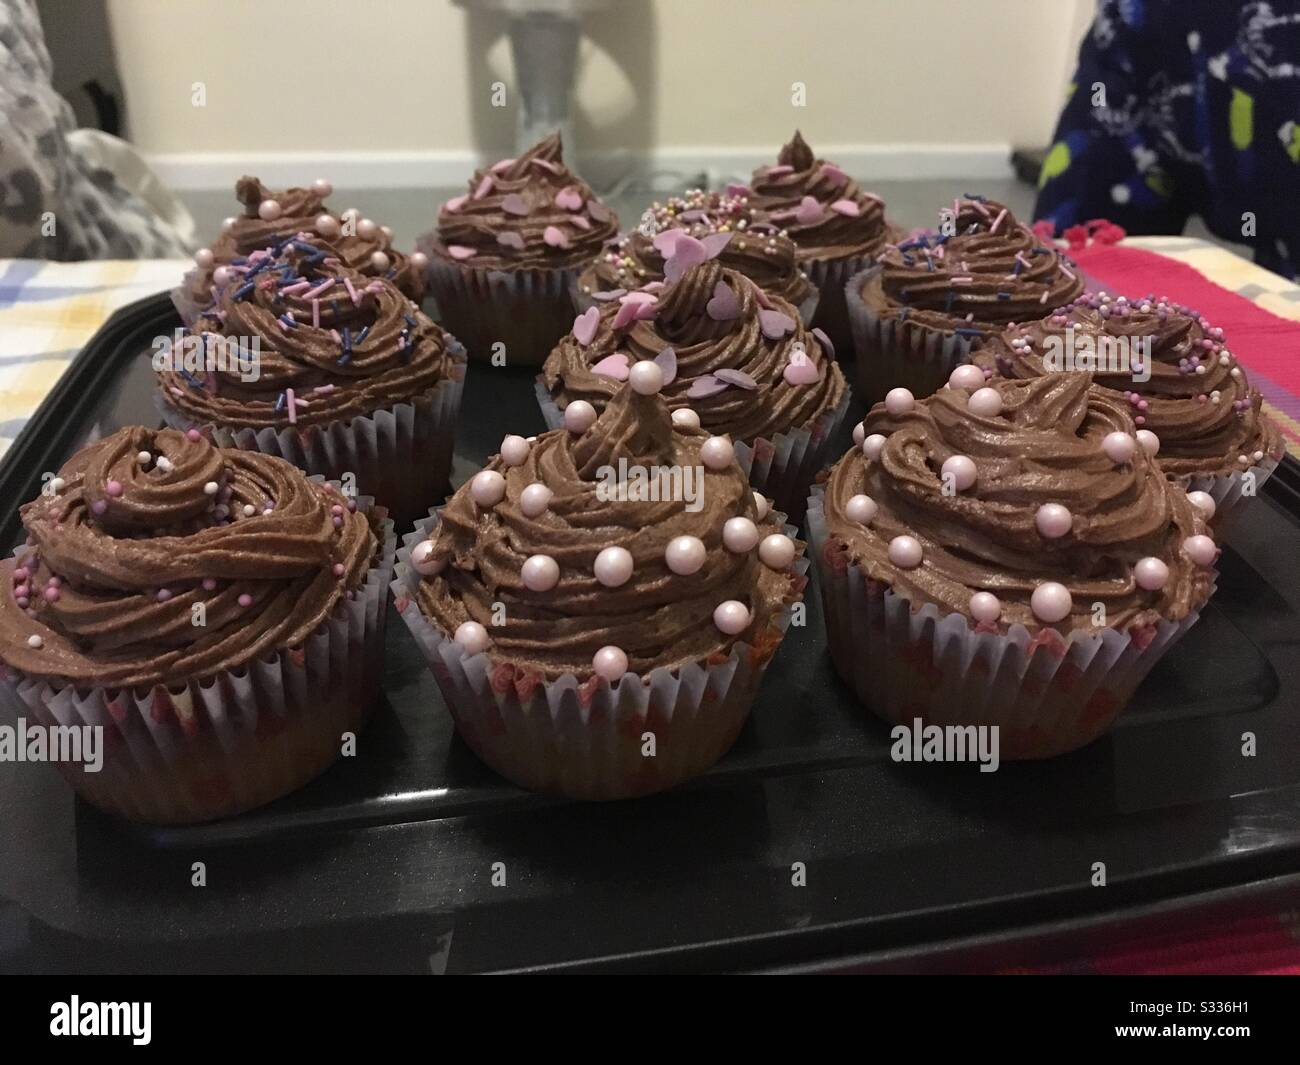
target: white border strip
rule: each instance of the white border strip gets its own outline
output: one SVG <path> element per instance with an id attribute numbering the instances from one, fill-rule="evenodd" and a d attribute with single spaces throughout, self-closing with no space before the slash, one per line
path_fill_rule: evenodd
<path id="1" fill-rule="evenodd" d="M 487 155 L 466 149 L 454 150 L 358 152 L 167 153 L 149 155 L 149 162 L 166 185 L 181 190 L 229 190 L 238 176 L 252 173 L 274 188 L 306 183 L 317 177 L 327 177 L 340 189 L 460 187 L 476 167 L 490 161 Z M 818 152 L 863 180 L 994 179 L 1013 177 L 1009 145 L 993 143 L 957 144 L 900 144 L 824 146 Z M 668 187 L 706 175 L 714 187 L 734 178 L 745 180 L 754 167 L 775 159 L 775 148 L 672 148 L 649 152 L 626 150 L 600 150 L 581 156 L 581 171 L 598 187 L 624 179 Z"/>

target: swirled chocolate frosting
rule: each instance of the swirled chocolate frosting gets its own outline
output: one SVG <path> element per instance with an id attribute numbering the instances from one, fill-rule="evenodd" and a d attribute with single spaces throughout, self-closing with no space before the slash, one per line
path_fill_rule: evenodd
<path id="1" fill-rule="evenodd" d="M 928 328 L 979 339 L 1011 322 L 1031 320 L 1072 301 L 1083 292 L 1084 284 L 1070 261 L 1056 249 L 1042 244 L 1005 206 L 982 198 L 966 198 L 944 211 L 939 232 L 914 236 L 885 250 L 878 258 L 882 269 L 867 281 L 860 295 L 881 319 L 904 322 L 904 332 Z"/>
<path id="2" fill-rule="evenodd" d="M 54 490 L 21 508 L 28 544 L 4 564 L 0 596 L 0 660 L 25 674 L 53 681 L 117 688 L 178 684 L 240 666 L 269 651 L 297 647 L 326 619 L 340 598 L 361 585 L 379 547 L 370 519 L 329 485 L 313 482 L 284 460 L 252 452 L 218 449 L 195 432 L 125 428 L 80 450 L 61 470 Z"/>
<path id="3" fill-rule="evenodd" d="M 328 242 L 332 254 L 348 267 L 367 277 L 388 280 L 417 303 L 424 293 L 423 267 L 392 246 L 391 238 L 385 228 L 351 210 L 342 217 L 329 213 L 324 200 L 328 192 L 298 187 L 273 192 L 255 177 L 244 176 L 236 183 L 235 193 L 242 210 L 209 246 L 214 263 L 193 273 L 188 286 L 196 307 L 206 307 L 213 298 L 213 273 L 220 266 L 239 261 L 250 254 L 306 232 L 315 242 Z M 274 201 L 279 210 L 274 219 L 264 219 L 258 214 L 262 202 Z M 328 219 L 321 230 L 317 228 L 322 215 Z"/>
<path id="4" fill-rule="evenodd" d="M 847 392 L 844 378 L 819 330 L 807 331 L 793 306 L 778 297 L 768 295 L 753 282 L 714 259 L 692 266 L 670 285 L 652 284 L 591 309 L 575 321 L 574 331 L 562 339 L 544 364 L 542 379 L 561 409 L 580 398 L 600 409 L 619 389 L 632 363 L 645 358 L 661 362 L 667 381 L 662 393 L 671 408 L 693 408 L 706 430 L 748 442 L 801 428 L 819 416 L 835 410 Z"/>
<path id="5" fill-rule="evenodd" d="M 775 225 L 797 245 L 800 261 L 875 255 L 901 234 L 885 220 L 883 200 L 864 189 L 835 164 L 817 158 L 797 130 L 792 140 L 779 151 L 777 164 L 757 168 L 752 174 L 750 203 L 758 216 Z"/>
<path id="6" fill-rule="evenodd" d="M 194 421 L 236 427 L 306 427 L 367 414 L 430 394 L 445 379 L 463 373 L 463 348 L 422 313 L 393 283 L 356 274 L 337 259 L 331 246 L 298 235 L 227 265 L 232 279 L 218 287 L 215 306 L 200 315 L 179 346 L 173 342 L 170 364 L 156 352 L 154 360 L 165 401 Z"/>
<path id="7" fill-rule="evenodd" d="M 796 264 L 796 246 L 769 223 L 756 221 L 747 193 L 706 192 L 697 189 L 655 204 L 644 213 L 638 226 L 605 250 L 579 278 L 579 288 L 586 293 L 624 292 L 664 278 L 666 252 L 671 250 L 661 235 L 677 229 L 697 240 L 714 242 L 722 246 L 716 257 L 724 265 L 750 278 L 766 291 L 799 307 L 815 288 Z"/>
<path id="8" fill-rule="evenodd" d="M 1012 326 L 990 339 L 973 358 L 977 365 L 1007 378 L 1033 378 L 1071 369 L 1091 370 L 1097 386 L 1107 389 L 1128 405 L 1137 426 L 1154 432 L 1161 442 L 1156 461 L 1167 474 L 1177 477 L 1225 474 L 1245 469 L 1269 455 L 1279 458 L 1282 448 L 1279 431 L 1262 412 L 1262 396 L 1250 386 L 1244 369 L 1230 353 L 1222 329 L 1213 326 L 1198 313 L 1162 297 L 1149 296 L 1138 300 L 1089 293 L 1042 319 Z"/>
<path id="9" fill-rule="evenodd" d="M 829 555 L 842 557 L 910 601 L 914 610 L 935 603 L 942 613 L 961 612 L 971 616 L 973 593 L 991 592 L 1002 608 L 993 626 L 1002 631 L 1017 623 L 1032 631 L 1053 627 L 1061 634 L 1093 630 L 1096 604 L 1104 605 L 1106 627 L 1146 630 L 1163 619 L 1178 620 L 1202 605 L 1212 588 L 1212 570 L 1195 564 L 1182 549 L 1186 538 L 1204 533 L 1204 523 L 1181 488 L 1168 480 L 1139 444 L 1128 461 L 1115 462 L 1102 443 L 1109 433 L 1135 433 L 1126 402 L 1092 385 L 1089 373 L 1047 375 L 1029 382 L 994 380 L 990 385 L 1001 397 L 1001 413 L 981 415 L 969 410 L 970 393 L 964 388 L 945 388 L 896 417 L 879 403 L 863 422 L 869 449 L 873 433 L 886 437 L 876 459 L 855 448 L 831 470 L 824 496 Z M 1036 616 L 1030 597 L 1046 581 L 1065 585 L 1073 602 L 1066 617 L 1050 626 Z M 975 482 L 963 490 L 945 491 L 942 468 L 955 455 L 974 462 Z M 1066 507 L 1072 520 L 1068 531 L 1051 539 L 1041 531 L 1039 509 L 1046 504 Z M 923 551 L 920 564 L 908 569 L 890 556 L 894 537 L 914 537 Z M 1140 586 L 1134 572 L 1143 559 L 1156 559 L 1167 567 L 1167 578 L 1156 591 Z M 864 514 L 854 497 L 866 496 L 875 504 L 875 515 Z"/>
<path id="10" fill-rule="evenodd" d="M 738 640 L 770 651 L 777 637 L 771 623 L 802 589 L 803 578 L 791 570 L 770 568 L 754 550 L 732 551 L 723 542 L 723 523 L 738 517 L 752 520 L 761 538 L 782 532 L 773 517 L 760 518 L 747 478 L 734 461 L 717 471 L 703 466 L 699 451 L 709 435 L 702 430 L 674 428 L 662 398 L 637 394 L 627 385 L 614 394 L 601 417 L 582 434 L 560 429 L 534 438 L 525 460 L 510 466 L 498 455 L 485 467 L 505 477 L 504 499 L 489 508 L 474 502 L 471 481 L 452 496 L 434 530 L 434 554 L 446 562 L 440 573 L 422 578 L 415 598 L 421 612 L 449 637 L 466 621 L 479 622 L 489 633 L 488 655 L 523 674 L 553 680 L 567 673 L 590 680 L 596 651 L 609 646 L 623 650 L 634 673 L 723 660 Z M 611 490 L 606 476 L 630 469 L 691 471 L 699 506 L 683 502 L 682 493 L 660 492 L 657 500 Z M 604 549 L 621 547 L 631 554 L 633 572 L 621 586 L 607 587 L 595 577 L 596 557 Z M 681 575 L 668 566 L 665 553 L 670 541 L 683 536 L 699 538 L 705 550 L 698 571 Z M 558 563 L 559 581 L 547 591 L 531 591 L 520 575 L 526 559 L 545 554 Z M 714 622 L 715 608 L 733 599 L 746 605 L 751 619 L 743 631 L 728 636 Z M 552 493 L 543 512 L 530 518 L 520 500 L 525 488 L 541 483 Z"/>
<path id="11" fill-rule="evenodd" d="M 592 189 L 563 164 L 560 136 L 554 133 L 515 159 L 506 159 L 474 173 L 467 192 L 444 203 L 438 215 L 437 238 L 431 246 L 435 255 L 471 266 L 498 269 L 535 268 L 566 268 L 591 261 L 618 232 L 617 215 L 596 197 Z"/>

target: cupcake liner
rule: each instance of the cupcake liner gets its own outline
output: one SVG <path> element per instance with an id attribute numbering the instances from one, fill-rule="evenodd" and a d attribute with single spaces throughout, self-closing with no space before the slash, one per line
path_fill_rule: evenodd
<path id="1" fill-rule="evenodd" d="M 508 663 L 492 663 L 487 653 L 469 656 L 421 613 L 414 599 L 420 578 L 409 566 L 410 551 L 439 521 L 436 509 L 402 540 L 393 588 L 397 608 L 426 658 L 460 736 L 483 762 L 512 782 L 530 790 L 585 800 L 612 800 L 657 793 L 704 772 L 729 750 L 745 723 L 763 675 L 790 622 L 793 604 L 786 605 L 760 647 L 737 642 L 725 662 L 689 665 L 675 671 L 660 667 L 644 677 L 628 673 L 616 685 L 603 680 L 581 683 L 571 674 L 551 682 L 524 676 Z M 655 757 L 643 756 L 644 733 L 655 734 Z M 807 560 L 800 558 L 793 567 L 801 575 L 807 571 Z"/>
<path id="2" fill-rule="evenodd" d="M 200 428 L 219 446 L 259 452 L 283 458 L 309 474 L 340 480 L 346 472 L 354 475 L 356 488 L 380 502 L 404 528 L 449 491 L 456 422 L 463 392 L 465 364 L 453 367 L 457 375 L 440 382 L 429 395 L 344 421 L 298 427 L 232 427 L 194 421 L 170 404 L 162 392 L 155 393 L 155 404 L 167 425 L 179 429 Z"/>
<path id="3" fill-rule="evenodd" d="M 835 409 L 823 413 L 804 426 L 767 438 L 760 437 L 751 442 L 734 441 L 736 459 L 746 473 L 752 486 L 772 500 L 775 507 L 797 526 L 802 522 L 809 488 L 818 472 L 827 464 L 828 451 L 847 412 L 850 396 L 847 392 Z M 548 429 L 563 428 L 563 414 L 546 387 L 543 376 L 539 375 L 535 383 L 537 399 Z"/>
<path id="4" fill-rule="evenodd" d="M 844 287 L 856 356 L 859 396 L 869 406 L 882 401 L 889 390 L 896 387 L 907 387 L 917 399 L 931 395 L 943 387 L 955 367 L 969 360 L 973 339 L 912 324 L 906 331 L 897 319 L 882 319 L 861 297 L 863 286 L 883 269 L 875 264 L 853 275 Z"/>
<path id="5" fill-rule="evenodd" d="M 580 315 L 593 306 L 599 306 L 601 301 L 596 299 L 592 294 L 583 292 L 579 284 L 579 277 L 575 277 L 570 287 L 570 297 L 573 304 L 575 316 Z M 797 309 L 801 321 L 807 325 L 811 325 L 820 301 L 821 291 L 815 288 L 800 304 Z"/>
<path id="6" fill-rule="evenodd" d="M 818 290 L 820 298 L 815 308 L 815 314 L 803 317 L 810 327 L 820 328 L 832 339 L 839 360 L 848 360 L 854 350 L 854 337 L 850 324 L 850 316 L 845 303 L 845 286 L 851 276 L 872 264 L 874 257 L 866 254 L 841 258 L 804 260 L 800 265 Z"/>
<path id="7" fill-rule="evenodd" d="M 1214 516 L 1210 523 L 1214 527 L 1220 526 L 1230 514 L 1238 510 L 1241 503 L 1253 497 L 1242 494 L 1247 474 L 1254 474 L 1254 494 L 1258 493 L 1280 463 L 1280 457 L 1266 455 L 1261 461 L 1254 463 L 1245 470 L 1225 474 L 1193 476 L 1179 479 L 1187 491 L 1203 491 L 1210 495 L 1216 504 Z"/>
<path id="8" fill-rule="evenodd" d="M 47 725 L 102 727 L 103 765 L 99 772 L 85 772 L 80 764 L 58 763 L 59 770 L 83 799 L 109 812 L 134 821 L 157 824 L 199 823 L 247 811 L 290 793 L 322 773 L 340 755 L 343 733 L 360 731 L 379 690 L 388 595 L 394 567 L 396 542 L 391 519 L 384 522 L 381 554 L 352 598 L 342 598 L 326 621 L 297 648 L 274 651 L 238 667 L 172 687 L 158 685 L 146 690 L 84 688 L 28 677 L 0 664 L 0 689 L 9 708 Z"/>
<path id="9" fill-rule="evenodd" d="M 824 494 L 820 485 L 809 500 L 807 516 L 809 539 L 821 590 L 829 650 L 837 672 L 865 705 L 885 721 L 911 726 L 917 718 L 929 726 L 998 726 L 1001 759 L 1047 758 L 1084 746 L 1107 731 L 1151 668 L 1199 618 L 1197 610 L 1179 622 L 1160 621 L 1149 644 L 1141 648 L 1127 633 L 1106 627 L 1095 633 L 1074 632 L 1064 642 L 1042 643 L 1017 624 L 1005 634 L 973 631 L 963 613 L 943 614 L 933 603 L 913 612 L 910 601 L 878 582 L 869 581 L 859 566 L 838 564 L 826 552 L 829 540 L 823 509 Z"/>
<path id="10" fill-rule="evenodd" d="M 203 308 L 195 300 L 193 291 L 204 271 L 196 265 L 184 274 L 179 285 L 170 291 L 171 301 L 187 329 L 192 327 Z"/>
<path id="11" fill-rule="evenodd" d="M 504 360 L 509 365 L 541 365 L 557 342 L 572 328 L 574 313 L 570 292 L 584 263 L 571 268 L 501 270 L 477 268 L 451 262 L 431 250 L 427 275 L 429 290 L 437 302 L 440 323 L 466 346 L 472 358 L 490 362 L 496 343 L 504 344 Z"/>

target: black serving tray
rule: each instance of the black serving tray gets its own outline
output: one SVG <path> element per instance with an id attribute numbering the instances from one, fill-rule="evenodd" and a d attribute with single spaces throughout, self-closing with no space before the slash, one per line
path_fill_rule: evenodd
<path id="1" fill-rule="evenodd" d="M 0 896 L 12 904 L 0 928 L 0 967 L 186 971 L 637 969 L 918 966 L 960 942 L 997 943 L 1013 959 L 1031 934 L 1118 935 L 1148 914 L 1171 920 L 1206 905 L 1218 916 L 1296 894 L 1300 878 L 1300 467 L 1289 458 L 1227 534 L 1218 592 L 1201 620 L 1152 672 L 1112 734 L 1081 751 L 1044 763 L 1006 764 L 990 775 L 969 766 L 899 765 L 890 760 L 888 728 L 859 707 L 828 666 L 815 583 L 809 586 L 808 625 L 790 630 L 736 748 L 705 777 L 667 795 L 616 804 L 581 804 L 523 793 L 484 768 L 460 741 L 405 626 L 391 613 L 383 699 L 351 758 L 294 795 L 248 815 L 203 826 L 166 829 L 125 824 L 79 803 L 55 773 L 43 766 L 0 762 Z M 147 354 L 152 339 L 178 324 L 162 294 L 118 311 L 87 346 L 0 464 L 0 535 L 7 546 L 20 536 L 16 510 L 79 444 L 128 423 L 156 424 Z M 535 370 L 471 366 L 456 451 L 458 481 L 495 451 L 503 434 L 543 431 L 531 386 Z M 1107 886 L 1092 886 L 1096 862 L 1105 863 Z M 207 886 L 192 886 L 195 862 L 203 862 Z M 806 887 L 792 884 L 794 862 L 806 869 Z M 1255 735 L 1256 755 L 1241 754 L 1246 732 Z"/>

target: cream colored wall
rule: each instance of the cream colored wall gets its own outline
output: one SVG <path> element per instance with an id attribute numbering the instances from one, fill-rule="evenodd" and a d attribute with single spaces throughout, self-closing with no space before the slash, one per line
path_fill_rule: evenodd
<path id="1" fill-rule="evenodd" d="M 578 136 L 585 148 L 684 150 L 776 145 L 798 124 L 817 146 L 996 144 L 1042 144 L 1050 132 L 1089 0 L 611 0 L 607 10 L 589 17 L 581 57 Z M 491 81 L 512 79 L 501 18 L 468 14 L 448 0 L 109 0 L 110 22 L 126 92 L 131 136 L 147 153 L 490 151 L 512 143 L 514 114 L 488 105 Z M 791 83 L 807 85 L 807 108 L 791 107 Z M 191 106 L 191 85 L 205 82 L 207 106 Z"/>

